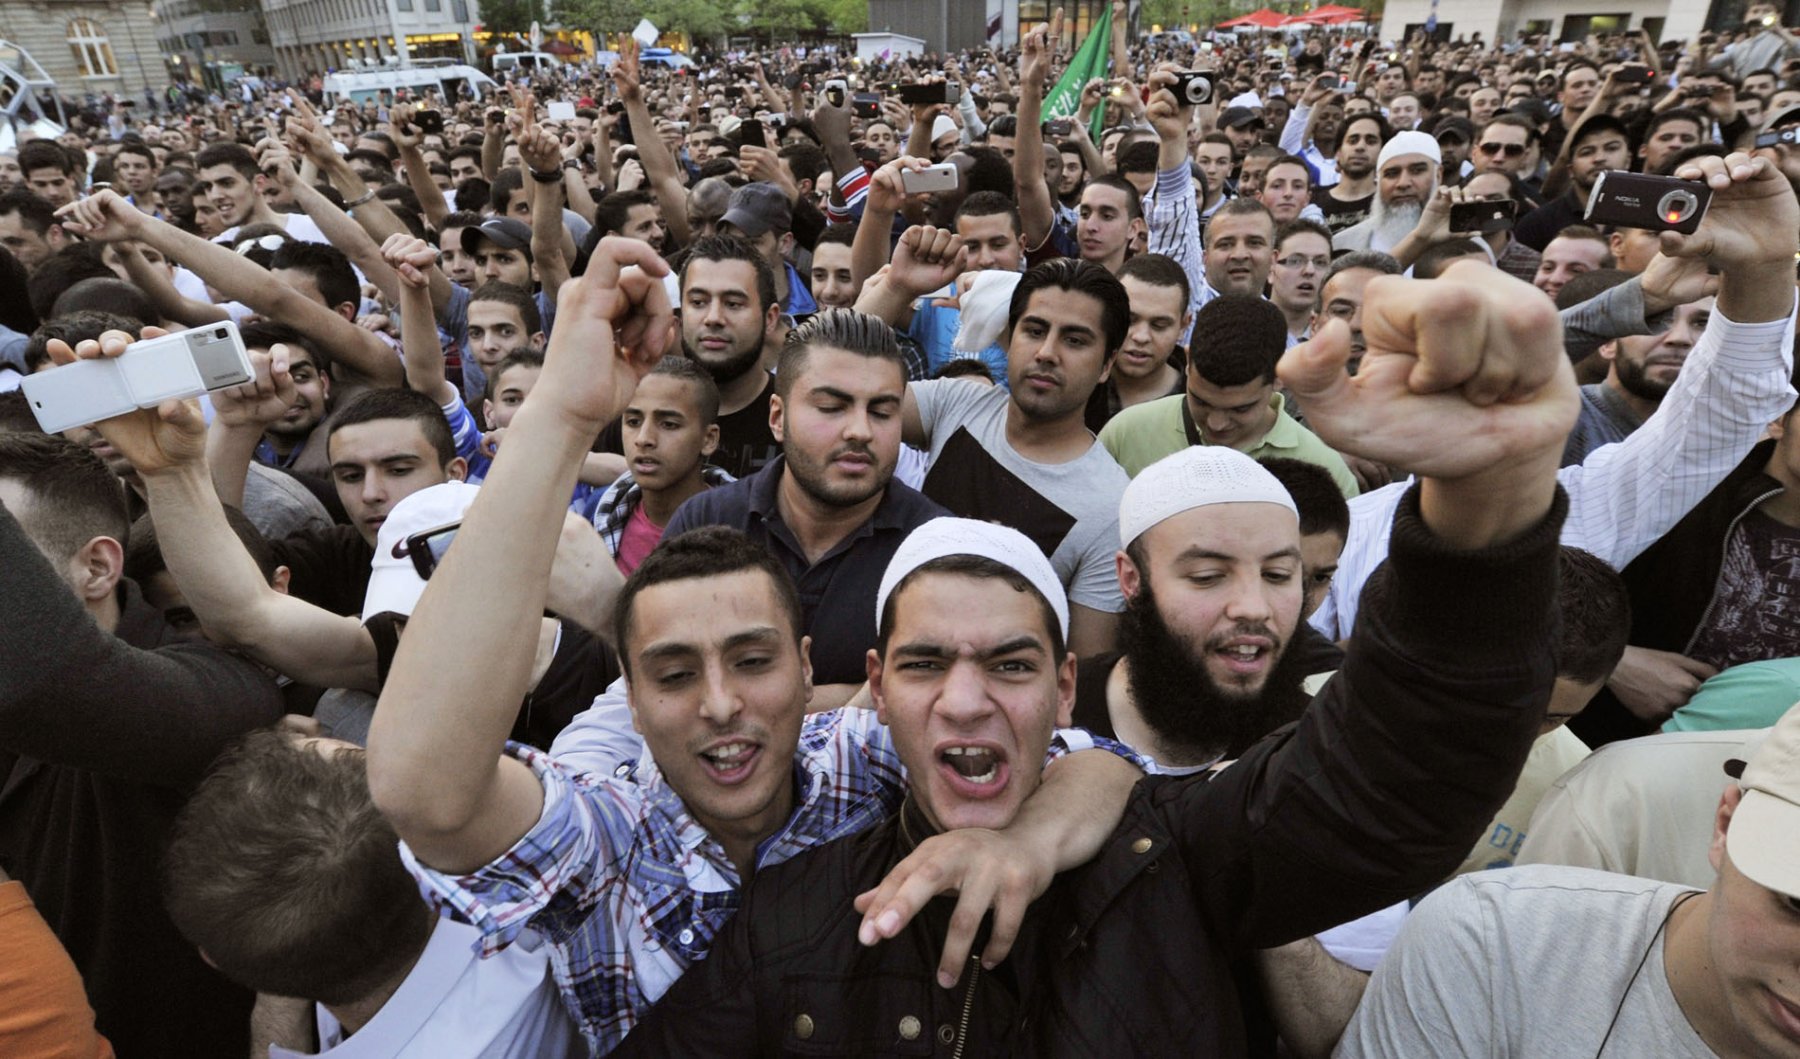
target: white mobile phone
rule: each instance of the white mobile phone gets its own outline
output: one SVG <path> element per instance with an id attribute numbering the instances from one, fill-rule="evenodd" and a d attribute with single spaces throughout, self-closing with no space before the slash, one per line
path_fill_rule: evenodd
<path id="1" fill-rule="evenodd" d="M 959 173 L 957 167 L 951 162 L 937 164 L 918 170 L 902 170 L 901 177 L 904 191 L 908 194 L 914 194 L 954 190 L 959 184 Z"/>
<path id="2" fill-rule="evenodd" d="M 20 385 L 41 428 L 50 434 L 90 424 L 140 408 L 153 408 L 165 400 L 186 398 L 248 382 L 254 374 L 236 324 L 227 321 L 132 344 L 121 357 L 76 362 L 24 377 Z"/>
<path id="3" fill-rule="evenodd" d="M 547 108 L 549 120 L 561 122 L 576 120 L 576 109 L 574 103 L 565 101 L 555 101 L 549 103 Z"/>

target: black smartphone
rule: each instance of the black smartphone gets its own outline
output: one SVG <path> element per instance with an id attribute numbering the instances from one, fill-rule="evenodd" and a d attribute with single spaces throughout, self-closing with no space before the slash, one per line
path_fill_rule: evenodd
<path id="1" fill-rule="evenodd" d="M 1515 225 L 1518 214 L 1518 202 L 1511 200 L 1478 200 L 1451 204 L 1449 218 L 1449 230 L 1454 233 L 1478 233 L 1489 234 L 1510 229 Z"/>
<path id="2" fill-rule="evenodd" d="M 1633 64 L 1622 67 L 1616 71 L 1615 77 L 1618 82 L 1625 84 L 1649 84 L 1654 78 L 1653 72 L 1648 66 Z"/>
<path id="3" fill-rule="evenodd" d="M 1336 75 L 1332 74 L 1322 75 L 1318 83 L 1320 87 L 1329 90 L 1335 90 L 1339 88 L 1341 84 L 1340 78 Z"/>
<path id="4" fill-rule="evenodd" d="M 1606 171 L 1599 175 L 1591 191 L 1585 218 L 1591 222 L 1650 230 L 1692 234 L 1698 227 L 1710 202 L 1712 189 L 1703 183 L 1621 171 Z"/>
<path id="5" fill-rule="evenodd" d="M 442 135 L 445 125 L 442 113 L 435 110 L 422 110 L 415 113 L 414 118 L 414 123 L 420 132 L 429 135 Z"/>
<path id="6" fill-rule="evenodd" d="M 872 93 L 858 93 L 853 98 L 853 114 L 865 120 L 873 120 L 880 116 L 879 96 Z"/>
<path id="7" fill-rule="evenodd" d="M 960 100 L 960 87 L 953 84 L 939 82 L 922 84 L 903 84 L 897 86 L 897 93 L 901 102 L 910 106 L 915 105 L 954 104 Z"/>
<path id="8" fill-rule="evenodd" d="M 1068 119 L 1056 119 L 1044 123 L 1044 135 L 1060 138 L 1070 136 L 1073 131 L 1073 122 Z"/>
<path id="9" fill-rule="evenodd" d="M 766 125 L 760 119 L 746 118 L 732 134 L 731 139 L 741 147 L 754 146 L 765 149 L 768 145 L 768 134 Z"/>
<path id="10" fill-rule="evenodd" d="M 405 539 L 407 553 L 415 570 L 422 580 L 429 580 L 435 568 L 442 560 L 460 527 L 460 520 L 411 535 Z"/>
<path id="11" fill-rule="evenodd" d="M 1760 149 L 1781 145 L 1792 146 L 1800 142 L 1800 126 L 1791 126 L 1783 129 L 1760 133 L 1755 137 L 1755 147 Z"/>

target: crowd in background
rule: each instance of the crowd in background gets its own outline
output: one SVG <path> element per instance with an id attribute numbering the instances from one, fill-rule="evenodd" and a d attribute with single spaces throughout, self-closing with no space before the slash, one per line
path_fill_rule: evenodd
<path id="1" fill-rule="evenodd" d="M 861 61 L 837 46 L 775 46 L 666 69 L 626 40 L 614 62 L 514 71 L 497 91 L 326 93 L 323 78 L 80 108 L 69 131 L 0 157 L 0 1055 L 170 1056 L 959 1055 L 1788 1056 L 1800 1054 L 1800 446 L 1793 373 L 1800 216 L 1800 41 L 1765 3 L 1718 37 L 1383 41 L 1365 29 L 1134 36 L 1116 3 L 1101 76 L 1065 77 L 1078 44 L 1059 10 L 1011 49 Z M 231 323 L 248 354 L 243 382 L 58 433 L 31 376 Z M 1708 200 L 1697 226 L 1661 218 L 1626 174 Z"/>

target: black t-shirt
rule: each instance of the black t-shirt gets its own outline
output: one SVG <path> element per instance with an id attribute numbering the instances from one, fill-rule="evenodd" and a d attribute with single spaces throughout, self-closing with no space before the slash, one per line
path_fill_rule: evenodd
<path id="1" fill-rule="evenodd" d="M 719 445 L 708 461 L 736 478 L 743 478 L 759 470 L 781 451 L 768 424 L 770 399 L 774 394 L 774 379 L 770 375 L 761 394 L 742 409 L 719 417 L 717 423 L 720 429 Z M 621 422 L 616 420 L 602 432 L 592 450 L 624 455 Z"/>
<path id="2" fill-rule="evenodd" d="M 1514 230 L 1514 239 L 1540 253 L 1564 228 L 1583 223 L 1585 208 L 1577 202 L 1572 189 L 1521 216 Z"/>
<path id="3" fill-rule="evenodd" d="M 1374 198 L 1373 194 L 1354 200 L 1340 201 L 1331 194 L 1329 188 L 1315 188 L 1311 197 L 1314 204 L 1318 205 L 1325 217 L 1327 225 L 1334 235 L 1367 220 Z"/>
<path id="4" fill-rule="evenodd" d="M 622 673 L 615 655 L 603 642 L 569 620 L 559 618 L 561 634 L 557 649 L 542 678 L 524 699 L 508 738 L 547 751 L 557 735 Z M 384 684 L 404 627 L 398 614 L 379 614 L 366 623 L 377 650 L 378 678 Z"/>
<path id="5" fill-rule="evenodd" d="M 369 582 L 374 549 L 353 526 L 338 525 L 323 529 L 307 530 L 270 542 L 276 562 L 290 568 L 289 594 L 339 615 L 360 615 Z"/>
<path id="6" fill-rule="evenodd" d="M 1123 410 L 1116 383 L 1116 376 L 1110 376 L 1107 380 L 1095 388 L 1087 404 L 1084 414 L 1084 423 L 1089 431 L 1098 434 L 1111 419 Z M 1185 392 L 1185 373 L 1187 362 L 1185 350 L 1178 346 L 1172 352 L 1166 364 L 1177 371 L 1174 381 L 1166 393 L 1159 396 L 1169 396 Z"/>

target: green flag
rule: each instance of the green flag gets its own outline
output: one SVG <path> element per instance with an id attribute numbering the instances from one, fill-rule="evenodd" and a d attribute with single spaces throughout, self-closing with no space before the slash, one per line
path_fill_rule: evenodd
<path id="1" fill-rule="evenodd" d="M 1065 72 L 1045 98 L 1042 110 L 1044 120 L 1071 118 L 1079 111 L 1082 89 L 1089 81 L 1106 75 L 1110 62 L 1111 4 L 1101 5 L 1102 15 L 1072 58 Z M 1096 144 L 1103 130 L 1106 108 L 1103 104 L 1095 109 L 1090 134 Z"/>

